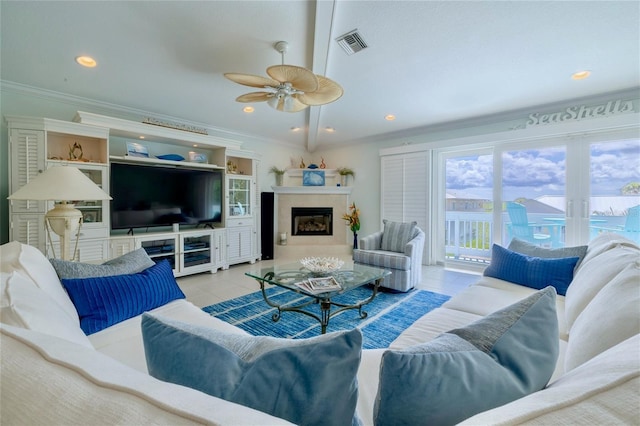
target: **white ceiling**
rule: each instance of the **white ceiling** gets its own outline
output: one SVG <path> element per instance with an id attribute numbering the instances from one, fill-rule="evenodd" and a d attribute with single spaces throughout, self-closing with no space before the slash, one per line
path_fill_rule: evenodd
<path id="1" fill-rule="evenodd" d="M 424 127 L 638 87 L 640 80 L 640 2 L 634 1 L 269 1 L 143 1 L 45 2 L 1 1 L 1 80 L 22 84 L 181 119 L 210 129 L 210 134 L 256 138 L 295 145 L 312 151 L 347 143 L 414 134 Z M 280 54 L 273 49 L 273 43 L 284 39 L 291 45 L 285 59 L 288 64 L 304 66 L 341 84 L 346 92 L 337 102 L 296 113 L 277 112 L 264 103 L 256 104 L 253 114 L 245 114 L 235 97 L 256 89 L 235 84 L 222 76 L 226 71 L 266 75 L 265 68 L 281 62 Z M 357 28 L 369 47 L 349 57 L 334 39 Z M 98 68 L 84 69 L 73 61 L 79 54 L 89 54 L 98 60 Z M 593 76 L 580 82 L 569 79 L 572 72 L 589 69 Z M 398 116 L 395 121 L 383 120 L 388 113 Z M 291 127 L 299 127 L 304 130 L 292 133 Z"/>

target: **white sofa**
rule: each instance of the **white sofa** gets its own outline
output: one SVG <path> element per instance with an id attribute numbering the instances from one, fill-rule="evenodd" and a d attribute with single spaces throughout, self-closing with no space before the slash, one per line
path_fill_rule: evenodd
<path id="1" fill-rule="evenodd" d="M 290 424 L 283 420 L 185 387 L 156 380 L 147 374 L 140 325 L 140 316 L 129 319 L 86 337 L 72 314 L 73 307 L 49 262 L 34 248 L 10 242 L 1 247 L 2 296 L 1 355 L 1 424 L 203 424 L 253 425 Z M 559 327 L 560 354 L 553 377 L 545 389 L 467 419 L 465 424 L 639 424 L 640 417 L 640 247 L 616 234 L 603 234 L 592 241 L 585 257 L 576 270 L 567 294 L 556 298 Z M 493 278 L 482 277 L 478 282 L 459 293 L 441 307 L 425 315 L 399 336 L 391 348 L 403 348 L 433 339 L 441 333 L 465 325 L 532 294 L 536 290 Z M 377 393 L 380 362 L 384 350 L 363 350 L 358 376 L 359 395 L 357 413 L 364 424 L 373 424 L 373 409 Z M 236 333 L 245 333 L 210 316 L 183 299 L 173 301 L 152 311 L 163 316 Z"/>

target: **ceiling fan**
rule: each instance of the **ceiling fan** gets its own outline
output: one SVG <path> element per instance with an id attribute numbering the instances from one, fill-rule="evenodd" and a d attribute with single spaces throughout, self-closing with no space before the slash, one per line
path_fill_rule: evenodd
<path id="1" fill-rule="evenodd" d="M 266 101 L 272 108 L 286 112 L 298 112 L 310 106 L 317 106 L 330 103 L 343 96 L 343 89 L 339 84 L 325 77 L 315 74 L 306 68 L 284 64 L 284 55 L 288 49 L 288 42 L 280 41 L 273 46 L 282 56 L 282 65 L 269 66 L 266 71 L 271 78 L 239 73 L 225 73 L 224 76 L 230 80 L 246 86 L 268 89 L 268 91 L 252 92 L 239 96 L 236 101 L 246 103 Z"/>

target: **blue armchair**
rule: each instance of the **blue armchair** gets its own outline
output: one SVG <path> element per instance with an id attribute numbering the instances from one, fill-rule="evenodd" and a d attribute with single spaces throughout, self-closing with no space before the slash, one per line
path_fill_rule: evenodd
<path id="1" fill-rule="evenodd" d="M 354 263 L 389 269 L 393 273 L 386 277 L 380 286 L 402 292 L 408 291 L 415 287 L 422 280 L 422 259 L 425 241 L 425 233 L 416 226 L 416 222 L 408 223 L 392 222 L 384 220 L 384 229 L 359 240 L 359 249 L 354 249 L 353 254 Z"/>

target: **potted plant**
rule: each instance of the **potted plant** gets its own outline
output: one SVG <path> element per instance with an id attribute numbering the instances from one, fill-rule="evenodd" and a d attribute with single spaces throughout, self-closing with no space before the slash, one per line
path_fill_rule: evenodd
<path id="1" fill-rule="evenodd" d="M 286 171 L 287 170 L 276 168 L 278 167 L 274 166 L 269 170 L 269 172 L 275 174 L 276 180 L 276 186 L 282 186 L 283 180 L 283 176 Z"/>
<path id="2" fill-rule="evenodd" d="M 355 175 L 353 169 L 345 167 L 341 167 L 337 169 L 338 174 L 341 176 L 341 186 L 348 186 L 349 180 L 349 176 L 354 177 Z"/>

